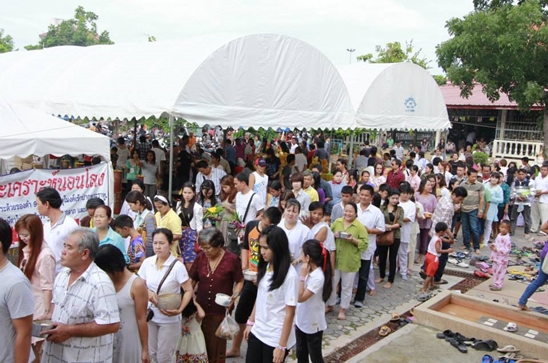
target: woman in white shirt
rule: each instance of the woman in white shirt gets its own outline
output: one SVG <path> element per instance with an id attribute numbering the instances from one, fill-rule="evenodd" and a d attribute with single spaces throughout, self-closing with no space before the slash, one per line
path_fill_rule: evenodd
<path id="1" fill-rule="evenodd" d="M 148 290 L 148 298 L 153 315 L 152 319 L 148 323 L 149 334 L 148 339 L 149 351 L 151 360 L 160 363 L 172 363 L 181 331 L 181 313 L 191 299 L 193 292 L 191 283 L 185 266 L 170 253 L 170 249 L 174 241 L 172 232 L 166 228 L 159 228 L 154 231 L 153 236 L 154 251 L 156 255 L 146 259 L 140 267 L 138 274 L 144 281 Z M 163 309 L 163 302 L 168 299 L 173 300 L 177 294 L 181 295 L 179 307 L 174 309 Z M 164 276 L 167 276 L 161 287 L 160 291 L 157 291 L 159 285 Z"/>
<path id="2" fill-rule="evenodd" d="M 298 301 L 296 316 L 296 327 L 295 327 L 297 343 L 296 350 L 298 362 L 308 362 L 309 355 L 312 363 L 323 363 L 322 350 L 322 340 L 323 332 L 327 327 L 325 316 L 325 303 L 329 299 L 333 286 L 331 277 L 333 272 L 328 250 L 318 240 L 308 240 L 303 244 L 302 255 L 305 263 L 301 266 Z"/>
<path id="3" fill-rule="evenodd" d="M 330 253 L 331 265 L 334 266 L 335 262 L 336 248 L 334 235 L 328 223 L 324 222 L 323 219 L 325 215 L 325 208 L 323 204 L 319 202 L 312 202 L 309 207 L 309 217 L 306 222 L 306 224 L 310 229 L 309 237 L 320 241 Z"/>
<path id="4" fill-rule="evenodd" d="M 301 210 L 301 204 L 295 199 L 291 199 L 287 201 L 283 218 L 278 225 L 286 234 L 289 242 L 289 246 L 291 261 L 292 265 L 296 267 L 296 271 L 300 271 L 301 255 L 303 243 L 308 239 L 309 239 L 310 229 L 300 221 L 299 217 Z"/>
<path id="5" fill-rule="evenodd" d="M 259 241 L 260 255 L 257 280 L 258 291 L 255 306 L 248 320 L 244 336 L 248 343 L 246 363 L 280 363 L 284 361 L 291 347 L 295 345 L 296 341 L 293 324 L 298 297 L 299 281 L 297 273 L 291 264 L 288 239 L 284 231 L 276 226 L 268 226 L 261 233 Z"/>
<path id="6" fill-rule="evenodd" d="M 126 197 L 126 199 L 122 205 L 121 209 L 119 214 L 122 215 L 124 214 L 129 216 L 133 219 L 135 219 L 135 213 L 130 207 L 128 203 Z M 135 179 L 132 183 L 130 191 L 137 191 L 142 193 L 145 194 L 145 187 L 143 181 L 139 179 Z M 147 197 L 146 198 L 149 202 L 151 206 L 151 211 L 154 212 L 154 207 L 152 202 L 152 198 Z"/>
<path id="7" fill-rule="evenodd" d="M 311 202 L 310 196 L 305 192 L 303 188 L 304 182 L 304 177 L 302 173 L 295 173 L 291 175 L 290 179 L 292 186 L 292 191 L 296 199 L 300 204 L 301 217 L 308 217 L 308 209 Z"/>

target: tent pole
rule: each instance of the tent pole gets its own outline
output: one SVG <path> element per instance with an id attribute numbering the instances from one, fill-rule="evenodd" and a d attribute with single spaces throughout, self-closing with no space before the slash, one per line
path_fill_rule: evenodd
<path id="1" fill-rule="evenodd" d="M 350 170 L 352 167 L 353 160 L 354 136 L 354 130 L 351 130 L 350 135 L 350 149 L 348 155 L 349 153 L 349 158 L 348 162 L 349 168 Z"/>
<path id="2" fill-rule="evenodd" d="M 435 137 L 435 144 L 433 146 L 434 151 L 435 149 L 440 142 L 441 136 L 441 130 L 437 129 L 439 130 L 436 130 Z"/>
<path id="3" fill-rule="evenodd" d="M 328 170 L 323 172 L 326 173 L 331 173 L 332 162 L 331 157 L 331 151 L 333 143 L 333 129 L 331 129 L 330 140 L 328 154 L 329 155 L 328 159 L 329 163 L 328 164 Z"/>
<path id="4" fill-rule="evenodd" d="M 173 150 L 174 138 L 173 132 L 174 134 L 174 119 L 172 115 L 169 115 L 170 137 L 169 162 L 170 160 L 169 170 L 168 195 L 168 199 L 171 203 L 172 199 L 173 175 L 173 164 L 174 166 L 173 158 L 174 154 Z"/>

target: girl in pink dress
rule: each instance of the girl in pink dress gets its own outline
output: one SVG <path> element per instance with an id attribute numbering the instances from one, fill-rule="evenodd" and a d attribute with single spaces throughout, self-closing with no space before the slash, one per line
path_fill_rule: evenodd
<path id="1" fill-rule="evenodd" d="M 492 262 L 493 276 L 494 283 L 490 287 L 491 291 L 501 291 L 508 264 L 509 256 L 511 249 L 511 241 L 509 233 L 510 227 L 510 222 L 505 220 L 501 222 L 499 228 L 500 232 L 496 238 L 494 243 L 489 244 L 489 247 L 492 252 L 490 258 Z"/>

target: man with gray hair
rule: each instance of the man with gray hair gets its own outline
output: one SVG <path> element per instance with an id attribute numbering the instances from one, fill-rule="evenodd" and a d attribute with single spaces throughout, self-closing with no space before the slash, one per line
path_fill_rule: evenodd
<path id="1" fill-rule="evenodd" d="M 57 276 L 54 283 L 52 301 L 54 308 L 52 320 L 55 328 L 42 332 L 47 338 L 41 363 L 76 362 L 112 362 L 113 340 L 113 334 L 118 331 L 120 321 L 115 289 L 108 275 L 104 272 L 93 262 L 99 247 L 99 241 L 97 235 L 92 231 L 86 228 L 77 228 L 68 235 L 65 241 L 61 255 L 61 261 L 62 269 Z"/>

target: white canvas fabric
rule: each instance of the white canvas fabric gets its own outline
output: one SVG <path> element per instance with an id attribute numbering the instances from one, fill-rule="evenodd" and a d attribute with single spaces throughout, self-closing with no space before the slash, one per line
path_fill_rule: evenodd
<path id="1" fill-rule="evenodd" d="M 105 160 L 110 160 L 110 142 L 108 137 L 55 117 L 24 106 L 13 105 L 0 98 L 0 145 L 0 159 L 9 159 L 15 156 L 24 157 L 31 155 L 43 156 L 50 154 L 58 157 L 67 154 L 75 156 L 81 154 L 101 156 Z"/>
<path id="2" fill-rule="evenodd" d="M 158 116 L 165 113 L 197 123 L 238 127 L 261 126 L 265 128 L 293 125 L 299 127 L 335 127 L 350 128 L 354 126 L 353 110 L 344 83 L 335 67 L 321 52 L 303 41 L 283 35 L 259 34 L 237 38 L 233 35 L 213 35 L 175 41 L 134 44 L 101 45 L 86 47 L 64 46 L 32 51 L 11 52 L 0 55 L 0 96 L 47 113 L 85 117 L 124 118 Z"/>
<path id="3" fill-rule="evenodd" d="M 431 130 L 443 130 L 451 127 L 444 98 L 437 84 L 431 75 L 421 67 L 411 63 L 392 63 L 380 64 L 356 63 L 337 67 L 339 72 L 345 83 L 356 115 L 356 127 L 375 129 L 408 129 Z"/>

